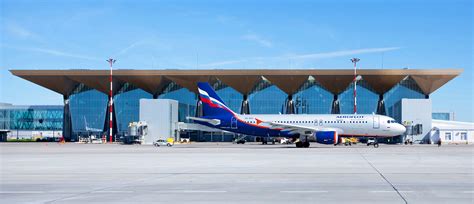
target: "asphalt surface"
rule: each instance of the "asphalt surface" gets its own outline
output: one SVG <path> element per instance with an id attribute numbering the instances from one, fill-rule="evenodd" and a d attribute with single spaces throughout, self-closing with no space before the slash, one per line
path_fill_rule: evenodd
<path id="1" fill-rule="evenodd" d="M 474 145 L 446 145 L 439 148 L 433 145 L 381 145 L 378 149 L 359 144 L 349 147 L 337 147 L 312 144 L 312 148 L 295 148 L 291 145 L 269 145 L 249 144 L 241 145 L 225 143 L 180 144 L 173 147 L 160 147 L 133 145 L 101 144 L 13 143 L 1 143 L 0 203 L 191 203 L 390 203 L 474 203 Z"/>

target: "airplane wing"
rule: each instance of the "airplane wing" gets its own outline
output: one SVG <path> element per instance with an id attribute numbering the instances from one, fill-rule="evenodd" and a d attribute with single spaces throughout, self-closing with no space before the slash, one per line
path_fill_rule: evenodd
<path id="1" fill-rule="evenodd" d="M 338 128 L 333 128 L 327 127 L 323 128 L 315 127 L 310 127 L 298 125 L 270 122 L 261 122 L 273 129 L 283 129 L 280 131 L 289 131 L 290 134 L 294 134 L 298 133 L 302 135 L 304 135 L 313 134 L 314 132 L 323 131 L 334 131 L 338 133 L 339 134 L 343 133 L 342 129 Z"/>

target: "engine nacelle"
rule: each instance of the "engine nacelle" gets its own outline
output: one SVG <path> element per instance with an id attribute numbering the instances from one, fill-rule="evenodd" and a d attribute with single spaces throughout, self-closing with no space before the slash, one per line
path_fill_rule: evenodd
<path id="1" fill-rule="evenodd" d="M 319 131 L 315 133 L 316 142 L 318 143 L 325 144 L 337 144 L 339 140 L 338 135 L 336 131 Z"/>

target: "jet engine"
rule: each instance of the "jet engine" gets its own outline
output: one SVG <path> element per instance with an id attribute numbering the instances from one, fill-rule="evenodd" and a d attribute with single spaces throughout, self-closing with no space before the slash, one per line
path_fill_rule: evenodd
<path id="1" fill-rule="evenodd" d="M 339 139 L 338 135 L 336 131 L 317 131 L 319 132 L 315 132 L 314 137 L 315 135 L 316 141 L 317 143 L 324 144 L 337 144 L 339 140 Z"/>

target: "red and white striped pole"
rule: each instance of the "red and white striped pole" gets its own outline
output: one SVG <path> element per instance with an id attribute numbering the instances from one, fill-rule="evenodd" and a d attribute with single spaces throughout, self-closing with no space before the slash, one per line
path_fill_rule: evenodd
<path id="1" fill-rule="evenodd" d="M 352 58 L 351 60 L 354 65 L 354 81 L 353 79 L 354 85 L 353 93 L 354 99 L 354 114 L 357 114 L 357 100 L 356 95 L 357 79 L 358 81 L 357 76 L 357 67 L 356 65 L 359 60 L 360 62 L 360 59 L 358 58 Z"/>
<path id="2" fill-rule="evenodd" d="M 111 58 L 110 58 L 106 61 L 109 62 L 110 68 L 110 75 L 109 79 L 110 81 L 109 104 L 109 142 L 112 143 L 113 139 L 113 81 L 112 77 L 113 75 L 113 71 L 112 67 L 116 60 Z"/>

